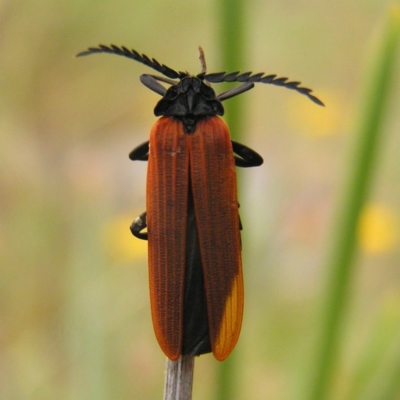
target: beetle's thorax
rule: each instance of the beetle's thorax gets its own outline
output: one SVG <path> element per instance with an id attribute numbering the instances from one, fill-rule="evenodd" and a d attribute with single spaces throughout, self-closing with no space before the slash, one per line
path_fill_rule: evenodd
<path id="1" fill-rule="evenodd" d="M 192 133 L 196 130 L 196 125 L 199 120 L 212 115 L 223 115 L 224 111 L 223 107 L 212 88 L 204 83 L 204 81 L 198 77 L 188 76 L 181 79 L 177 84 L 170 87 L 162 99 L 158 103 L 155 108 L 154 112 L 156 116 L 169 116 L 174 117 L 182 121 L 186 133 Z"/>

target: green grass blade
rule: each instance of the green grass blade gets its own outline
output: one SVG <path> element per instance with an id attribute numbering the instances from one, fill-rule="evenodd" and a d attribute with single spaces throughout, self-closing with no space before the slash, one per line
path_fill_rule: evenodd
<path id="1" fill-rule="evenodd" d="M 381 370 L 388 372 L 393 370 L 384 368 L 386 359 L 388 354 L 392 353 L 393 345 L 399 341 L 400 325 L 400 311 L 398 308 L 398 303 L 397 298 L 393 299 L 393 295 L 389 295 L 383 306 L 379 316 L 375 321 L 373 325 L 369 340 L 366 343 L 357 363 L 356 368 L 350 383 L 349 394 L 346 396 L 347 400 L 360 400 L 365 399 L 366 389 L 374 379 L 375 381 L 377 375 L 382 375 Z M 386 377 L 380 380 L 387 381 Z M 386 399 L 386 397 L 380 397 L 380 399 Z M 399 351 L 400 346 L 397 346 Z"/>
<path id="2" fill-rule="evenodd" d="M 222 70 L 229 72 L 233 72 L 243 66 L 245 44 L 244 34 L 245 16 L 245 5 L 243 0 L 219 0 L 217 4 L 219 15 L 218 23 L 220 28 L 220 36 L 219 38 Z M 235 398 L 238 365 L 237 360 L 238 356 L 235 351 L 226 360 L 218 365 L 217 380 L 217 384 L 215 398 L 219 400 L 231 400 Z M 239 140 L 243 125 L 243 101 L 242 96 L 238 96 L 224 103 L 225 113 L 224 118 L 230 130 L 231 135 L 235 140 Z"/>
<path id="3" fill-rule="evenodd" d="M 218 5 L 219 11 L 220 41 L 221 67 L 227 72 L 231 72 L 243 68 L 245 57 L 245 17 L 245 4 L 243 0 L 219 0 Z M 229 127 L 232 136 L 235 140 L 239 140 L 242 131 L 243 123 L 243 96 L 237 96 L 224 103 L 225 113 L 224 117 Z"/>
<path id="4" fill-rule="evenodd" d="M 359 214 L 370 188 L 382 133 L 382 126 L 392 84 L 396 51 L 398 46 L 400 21 L 398 8 L 393 8 L 382 31 L 380 44 L 375 55 L 361 111 L 355 146 L 348 168 L 348 177 L 336 221 L 336 229 L 333 236 L 331 250 L 328 257 L 327 268 L 329 275 L 325 301 L 323 305 L 323 314 L 321 339 L 317 349 L 317 358 L 314 365 L 315 369 L 311 382 L 310 400 L 321 400 L 327 398 L 338 360 L 340 345 L 340 336 L 345 313 L 350 299 L 350 292 L 354 275 L 354 261 L 356 250 L 356 230 Z"/>
<path id="5" fill-rule="evenodd" d="M 384 373 L 380 381 L 378 386 L 372 394 L 367 396 L 362 399 L 371 400 L 398 400 L 400 396 L 400 378 L 399 380 L 400 372 L 400 347 L 398 342 L 396 350 L 394 353 L 394 355 L 384 368 Z"/>

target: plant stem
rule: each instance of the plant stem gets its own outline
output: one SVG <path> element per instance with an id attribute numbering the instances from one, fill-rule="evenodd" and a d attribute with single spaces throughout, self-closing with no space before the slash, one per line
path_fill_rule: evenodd
<path id="1" fill-rule="evenodd" d="M 165 383 L 164 392 L 164 400 L 191 400 L 192 398 L 193 375 L 194 367 L 194 357 L 190 355 L 183 355 L 176 361 L 172 361 L 167 358 L 166 363 Z"/>

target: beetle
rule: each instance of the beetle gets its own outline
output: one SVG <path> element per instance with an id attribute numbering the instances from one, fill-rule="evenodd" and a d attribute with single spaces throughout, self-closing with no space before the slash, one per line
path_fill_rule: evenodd
<path id="1" fill-rule="evenodd" d="M 129 156 L 131 160 L 148 161 L 146 212 L 135 219 L 131 226 L 131 231 L 137 238 L 148 240 L 150 294 L 153 325 L 159 345 L 170 360 L 177 360 L 182 354 L 199 355 L 212 352 L 217 360 L 224 360 L 235 347 L 241 328 L 243 312 L 243 282 L 240 232 L 242 228 L 238 208 L 235 167 L 256 167 L 263 163 L 262 157 L 253 150 L 244 145 L 231 140 L 228 128 L 220 117 L 225 113 L 221 102 L 254 88 L 255 83 L 271 84 L 295 90 L 319 105 L 324 105 L 308 88 L 301 87 L 299 82 L 271 75 L 233 72 L 207 73 L 203 54 L 200 47 L 202 72 L 194 76 L 186 72 L 179 72 L 144 55 L 124 47 L 99 45 L 77 54 L 83 56 L 100 53 L 108 53 L 131 58 L 159 72 L 164 76 L 144 74 L 139 77 L 145 86 L 162 97 L 155 107 L 154 114 L 161 117 L 154 125 L 150 134 L 150 139 L 134 149 Z M 240 82 L 237 86 L 217 95 L 209 83 Z M 167 89 L 161 82 L 171 85 Z"/>

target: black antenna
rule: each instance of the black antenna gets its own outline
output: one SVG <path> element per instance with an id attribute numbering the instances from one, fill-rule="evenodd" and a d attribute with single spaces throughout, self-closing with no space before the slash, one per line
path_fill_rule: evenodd
<path id="1" fill-rule="evenodd" d="M 239 75 L 239 71 L 231 73 L 221 72 L 220 73 L 200 74 L 202 78 L 212 83 L 229 82 L 255 83 L 259 83 L 270 84 L 283 87 L 294 90 L 308 97 L 312 101 L 320 106 L 324 106 L 323 102 L 318 99 L 318 98 L 311 94 L 312 90 L 308 88 L 300 87 L 301 82 L 295 81 L 291 81 L 287 82 L 289 78 L 284 77 L 280 78 L 277 78 L 277 75 L 265 75 L 265 73 L 259 73 L 252 75 L 252 72 L 246 72 Z"/>
<path id="2" fill-rule="evenodd" d="M 134 50 L 130 50 L 124 46 L 120 47 L 112 44 L 108 46 L 100 44 L 98 47 L 91 47 L 84 51 L 77 54 L 77 57 L 85 56 L 93 54 L 101 53 L 105 53 L 114 54 L 126 57 L 132 59 L 152 68 L 155 70 L 172 79 L 182 78 L 182 74 L 187 77 L 187 74 L 179 73 L 163 64 L 161 64 L 156 60 L 154 58 L 152 59 L 143 54 L 142 55 Z"/>
<path id="3" fill-rule="evenodd" d="M 251 83 L 261 83 L 284 87 L 295 91 L 306 96 L 312 101 L 320 106 L 324 106 L 323 102 L 311 93 L 312 89 L 299 86 L 302 82 L 294 81 L 288 81 L 289 78 L 283 77 L 278 77 L 274 74 L 270 75 L 263 73 L 252 74 L 252 72 L 239 73 L 239 71 L 229 73 L 223 72 L 207 74 L 203 72 L 197 75 L 198 78 L 205 80 L 211 83 L 232 82 Z M 84 51 L 77 54 L 77 57 L 100 53 L 106 53 L 120 55 L 132 59 L 152 68 L 171 79 L 181 79 L 189 75 L 184 72 L 178 72 L 159 62 L 153 58 L 151 59 L 145 55 L 141 54 L 134 50 L 130 50 L 123 46 L 119 47 L 112 44 L 108 46 L 100 44 L 98 47 L 91 47 Z M 235 95 L 240 93 L 244 90 L 234 91 Z M 227 98 L 234 97 L 229 92 Z M 245 84 L 247 91 L 252 87 L 248 88 Z"/>

